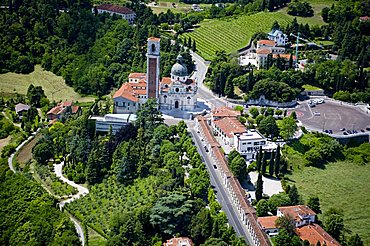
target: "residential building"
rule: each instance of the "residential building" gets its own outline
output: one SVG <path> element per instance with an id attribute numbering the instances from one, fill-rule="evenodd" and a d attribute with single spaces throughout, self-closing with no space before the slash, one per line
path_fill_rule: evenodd
<path id="1" fill-rule="evenodd" d="M 80 114 L 81 112 L 81 108 L 78 106 L 73 105 L 73 102 L 69 101 L 64 101 L 66 102 L 59 103 L 54 107 L 47 112 L 47 119 L 50 120 L 60 120 L 74 114 Z"/>
<path id="2" fill-rule="evenodd" d="M 245 131 L 241 133 L 234 134 L 234 138 L 233 143 L 235 144 L 235 148 L 243 157 L 244 155 L 246 159 L 255 159 L 261 145 L 265 151 L 267 151 L 266 146 L 267 148 L 267 139 L 260 133 L 256 130 L 254 129 L 250 129 L 252 130 Z M 275 145 L 274 147 L 273 145 L 272 149 L 276 149 Z"/>
<path id="3" fill-rule="evenodd" d="M 187 237 L 175 237 L 171 239 L 166 241 L 167 242 L 163 243 L 163 246 L 192 246 L 194 245 L 191 239 Z"/>
<path id="4" fill-rule="evenodd" d="M 273 41 L 275 42 L 277 46 L 285 46 L 287 44 L 288 40 L 288 35 L 284 34 L 281 30 L 275 29 L 274 29 L 269 33 L 268 34 L 268 39 Z"/>
<path id="5" fill-rule="evenodd" d="M 234 141 L 235 137 L 233 137 L 237 134 L 242 134 L 246 132 L 247 130 L 245 126 L 241 123 L 240 123 L 238 119 L 233 117 L 226 117 L 213 121 L 212 125 L 214 130 L 215 135 L 220 137 L 226 146 L 227 145 L 234 146 L 235 142 Z"/>
<path id="6" fill-rule="evenodd" d="M 295 229 L 295 232 L 303 242 L 305 240 L 309 241 L 310 245 L 318 245 L 318 242 L 320 242 L 320 245 L 333 246 L 340 246 L 341 244 L 337 241 L 325 231 L 322 227 L 317 224 L 313 223 L 313 224 L 303 226 Z"/>
<path id="7" fill-rule="evenodd" d="M 22 120 L 22 117 L 23 113 L 28 111 L 30 108 L 30 106 L 22 103 L 19 103 L 15 105 L 15 111 L 17 114 L 20 120 L 21 118 Z"/>
<path id="8" fill-rule="evenodd" d="M 159 76 L 160 72 L 160 38 L 148 38 L 147 63 L 147 73 L 131 73 L 128 78 L 129 81 L 123 84 L 119 90 L 113 95 L 114 103 L 114 113 L 136 113 L 140 106 L 150 98 L 155 98 L 159 105 L 160 109 L 169 110 L 176 109 L 186 111 L 190 111 L 195 109 L 197 104 L 197 99 L 196 95 L 197 87 L 195 81 L 189 78 L 189 74 L 187 69 L 183 62 L 182 56 L 178 54 L 177 61 L 173 66 L 171 70 L 171 77 L 164 77 L 160 80 Z"/>
<path id="9" fill-rule="evenodd" d="M 278 235 L 279 229 L 275 224 L 276 220 L 280 217 L 276 216 L 269 216 L 265 217 L 258 217 L 257 221 L 260 227 L 265 233 L 271 237 Z"/>
<path id="10" fill-rule="evenodd" d="M 134 20 L 135 20 L 136 14 L 134 11 L 129 8 L 122 6 L 115 5 L 111 4 L 101 4 L 101 5 L 94 7 L 96 8 L 92 10 L 93 12 L 97 11 L 97 14 L 101 14 L 106 13 L 110 14 L 111 16 L 115 15 L 120 16 L 125 19 L 131 24 L 133 24 Z"/>
<path id="11" fill-rule="evenodd" d="M 112 134 L 114 134 L 122 128 L 130 124 L 136 120 L 136 115 L 132 114 L 108 114 L 104 116 L 90 116 L 89 119 L 95 121 L 95 131 L 98 132 L 103 132 L 107 133 L 112 130 Z"/>
<path id="12" fill-rule="evenodd" d="M 315 222 L 316 218 L 316 213 L 307 206 L 303 205 L 298 205 L 294 206 L 290 206 L 278 207 L 277 212 L 277 216 L 281 217 L 282 216 L 288 216 L 294 219 L 295 223 L 295 226 L 298 227 L 310 224 Z"/>

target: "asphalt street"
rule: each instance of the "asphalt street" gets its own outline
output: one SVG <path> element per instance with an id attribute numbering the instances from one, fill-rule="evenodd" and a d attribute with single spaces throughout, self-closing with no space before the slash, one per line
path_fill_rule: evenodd
<path id="1" fill-rule="evenodd" d="M 193 74 L 191 78 L 195 80 L 196 81 L 198 86 L 198 90 L 197 94 L 198 98 L 205 100 L 207 103 L 212 104 L 212 109 L 215 108 L 225 106 L 227 105 L 227 102 L 223 99 L 218 97 L 211 92 L 203 83 L 204 80 L 208 69 L 208 65 L 206 61 L 201 57 L 192 51 L 191 54 L 192 58 L 195 62 L 196 66 L 196 70 Z"/>
<path id="2" fill-rule="evenodd" d="M 217 199 L 221 205 L 222 209 L 225 213 L 228 219 L 229 224 L 233 227 L 237 235 L 243 237 L 247 241 L 249 245 L 253 245 L 252 240 L 250 236 L 242 222 L 238 216 L 236 210 L 232 204 L 232 202 L 227 194 L 227 189 L 223 186 L 222 181 L 220 176 L 213 166 L 215 164 L 210 158 L 208 154 L 203 147 L 203 144 L 198 134 L 194 128 L 194 123 L 189 123 L 188 121 L 188 126 L 190 130 L 195 144 L 198 149 L 198 153 L 200 153 L 205 163 L 207 168 L 210 175 L 210 181 L 214 188 Z"/>

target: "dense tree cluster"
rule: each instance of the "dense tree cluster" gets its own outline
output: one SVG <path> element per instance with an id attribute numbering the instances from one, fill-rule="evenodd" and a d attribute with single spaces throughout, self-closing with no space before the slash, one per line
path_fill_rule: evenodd
<path id="1" fill-rule="evenodd" d="M 81 243 L 76 232 L 73 224 L 68 217 L 56 208 L 56 200 L 50 197 L 46 191 L 35 181 L 28 177 L 22 174 L 13 174 L 7 173 L 7 163 L 6 159 L 0 159 L 0 189 L 1 193 L 0 206 L 0 214 L 1 218 L 0 225 L 0 231 L 1 235 L 0 242 L 1 245 L 25 245 L 29 244 L 38 245 L 80 245 Z"/>
<path id="2" fill-rule="evenodd" d="M 309 2 L 297 0 L 295 0 L 288 4 L 288 14 L 292 15 L 297 16 L 309 17 L 314 15 L 314 12 L 312 7 Z"/>

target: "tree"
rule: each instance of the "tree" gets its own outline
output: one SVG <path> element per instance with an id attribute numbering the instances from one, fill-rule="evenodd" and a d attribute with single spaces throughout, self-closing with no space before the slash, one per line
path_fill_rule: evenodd
<path id="1" fill-rule="evenodd" d="M 319 198 L 316 196 L 312 197 L 311 197 L 308 199 L 307 206 L 311 208 L 316 214 L 320 214 L 321 213 L 320 204 Z"/>
<path id="2" fill-rule="evenodd" d="M 158 228 L 160 232 L 168 236 L 178 233 L 183 234 L 185 229 L 190 224 L 190 220 L 193 213 L 193 207 L 191 201 L 187 200 L 185 196 L 173 193 L 163 197 L 159 198 L 151 210 L 150 215 L 150 223 L 154 226 Z M 181 220 L 178 219 L 178 217 L 181 213 Z"/>
<path id="3" fill-rule="evenodd" d="M 262 161 L 263 152 L 262 151 L 262 146 L 260 146 L 259 149 L 259 151 L 256 158 L 256 167 L 258 172 L 260 173 L 261 169 Z"/>
<path id="4" fill-rule="evenodd" d="M 292 245 L 292 241 L 291 234 L 290 236 L 286 229 L 281 229 L 276 237 L 275 236 L 275 241 L 276 245 L 283 246 L 294 246 Z"/>
<path id="5" fill-rule="evenodd" d="M 266 173 L 267 161 L 267 154 L 266 151 L 263 155 L 262 160 L 262 164 L 261 173 L 264 174 Z"/>
<path id="6" fill-rule="evenodd" d="M 343 214 L 340 210 L 333 208 L 329 208 L 324 214 L 323 224 L 326 231 L 337 240 L 340 240 L 342 234 L 344 229 Z"/>
<path id="7" fill-rule="evenodd" d="M 241 181 L 245 178 L 247 174 L 246 169 L 246 163 L 244 158 L 240 156 L 238 156 L 232 160 L 230 167 L 231 170 L 237 179 L 238 177 L 239 181 Z"/>
<path id="8" fill-rule="evenodd" d="M 270 209 L 273 213 L 276 213 L 277 208 L 281 206 L 286 206 L 291 205 L 290 199 L 288 195 L 283 192 L 280 193 L 276 194 L 275 194 L 270 197 L 268 201 Z"/>
<path id="9" fill-rule="evenodd" d="M 293 116 L 289 116 L 291 117 L 285 117 L 282 121 L 280 127 L 280 133 L 282 137 L 286 140 L 287 140 L 293 137 L 298 128 L 298 127 L 295 120 L 294 120 Z"/>
<path id="10" fill-rule="evenodd" d="M 46 164 L 49 159 L 53 157 L 53 153 L 51 148 L 50 148 L 49 144 L 45 143 L 40 143 L 35 146 L 32 151 L 33 156 L 36 161 L 41 164 Z"/>
<path id="11" fill-rule="evenodd" d="M 192 45 L 192 49 L 195 53 L 197 50 L 196 46 L 196 42 L 194 39 Z"/>
<path id="12" fill-rule="evenodd" d="M 274 172 L 274 159 L 275 153 L 273 152 L 272 151 L 271 156 L 269 163 L 269 175 L 272 176 L 273 176 Z"/>
<path id="13" fill-rule="evenodd" d="M 268 116 L 261 120 L 261 121 L 259 125 L 259 129 L 262 134 L 276 136 L 278 135 L 279 131 L 278 127 L 274 118 L 272 117 L 274 116 Z"/>
<path id="14" fill-rule="evenodd" d="M 300 195 L 299 195 L 297 187 L 294 184 L 290 189 L 288 194 L 292 204 L 294 205 L 298 205 L 300 202 Z"/>
<path id="15" fill-rule="evenodd" d="M 27 93 L 27 97 L 31 105 L 35 107 L 40 107 L 40 103 L 41 99 L 46 98 L 44 91 L 41 86 L 36 86 L 36 87 L 31 84 L 28 88 Z"/>
<path id="16" fill-rule="evenodd" d="M 259 114 L 259 110 L 255 107 L 251 107 L 249 110 L 249 114 L 251 114 L 253 118 L 256 118 Z"/>
<path id="17" fill-rule="evenodd" d="M 256 210 L 257 214 L 258 217 L 267 216 L 269 211 L 270 211 L 269 208 L 269 204 L 267 200 L 263 199 L 260 199 L 262 200 L 259 200 L 256 206 Z"/>
<path id="18" fill-rule="evenodd" d="M 237 150 L 233 149 L 228 155 L 227 161 L 228 159 L 228 164 L 231 165 L 231 162 L 237 157 L 241 156 L 239 152 Z"/>
<path id="19" fill-rule="evenodd" d="M 259 172 L 258 177 L 256 184 L 256 190 L 255 194 L 256 198 L 257 201 L 261 200 L 263 195 L 263 185 L 262 174 L 260 173 Z"/>
<path id="20" fill-rule="evenodd" d="M 212 229 L 212 225 L 213 223 L 212 218 L 208 209 L 203 208 L 199 211 L 197 215 L 193 217 L 191 224 L 191 236 L 194 241 L 195 244 L 198 245 L 203 242 L 211 236 Z"/>
<path id="21" fill-rule="evenodd" d="M 276 178 L 277 177 L 279 176 L 280 168 L 280 145 L 278 144 L 275 156 L 275 165 L 274 170 Z"/>
<path id="22" fill-rule="evenodd" d="M 275 222 L 275 224 L 278 228 L 285 229 L 288 233 L 290 235 L 294 235 L 295 223 L 295 221 L 293 217 L 284 215 L 284 216 L 279 217 Z"/>
<path id="23" fill-rule="evenodd" d="M 151 99 L 148 100 L 148 101 L 144 103 L 138 111 L 137 114 L 137 119 L 135 123 L 138 128 L 142 128 L 146 131 L 151 132 L 159 125 L 163 123 L 162 113 L 158 110 L 158 106 L 155 100 Z"/>
<path id="24" fill-rule="evenodd" d="M 347 246 L 364 246 L 364 243 L 363 242 L 357 233 L 356 234 L 351 236 L 348 241 Z"/>

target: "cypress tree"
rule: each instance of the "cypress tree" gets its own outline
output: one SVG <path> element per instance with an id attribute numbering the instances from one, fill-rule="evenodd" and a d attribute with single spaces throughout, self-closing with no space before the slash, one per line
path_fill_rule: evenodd
<path id="1" fill-rule="evenodd" d="M 262 174 L 260 173 L 259 172 L 257 181 L 256 186 L 256 193 L 255 191 L 256 200 L 258 201 L 262 199 L 263 191 L 263 185 Z"/>
<path id="2" fill-rule="evenodd" d="M 275 153 L 273 152 L 272 151 L 270 160 L 269 165 L 269 175 L 272 176 L 273 176 L 274 172 L 274 159 Z"/>
<path id="3" fill-rule="evenodd" d="M 299 195 L 297 187 L 294 184 L 290 189 L 288 193 L 288 195 L 291 201 L 292 205 L 298 205 L 300 202 L 300 195 Z"/>
<path id="4" fill-rule="evenodd" d="M 193 40 L 192 49 L 195 53 L 196 51 L 196 42 L 197 41 Z"/>
<path id="5" fill-rule="evenodd" d="M 264 174 L 266 173 L 267 159 L 266 153 L 264 153 L 262 159 L 262 168 L 261 173 Z"/>
<path id="6" fill-rule="evenodd" d="M 274 170 L 276 178 L 277 177 L 279 176 L 280 168 L 280 145 L 278 145 L 277 148 L 277 150 L 275 154 L 275 165 Z"/>
<path id="7" fill-rule="evenodd" d="M 188 39 L 187 46 L 190 50 L 192 46 L 192 41 L 190 36 Z"/>

